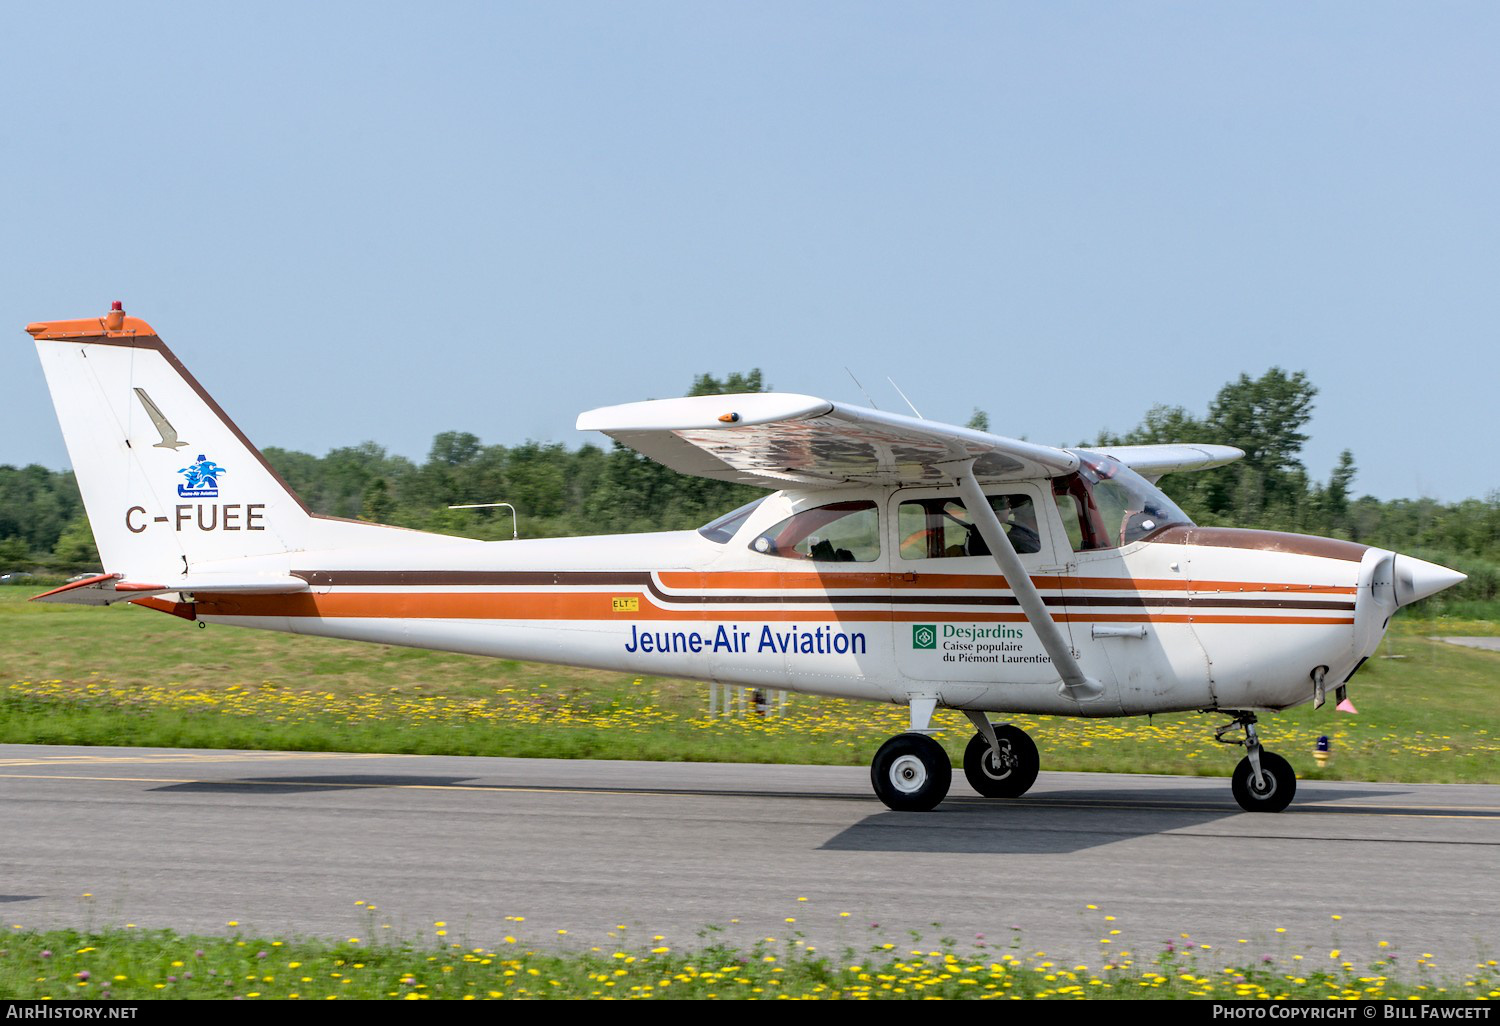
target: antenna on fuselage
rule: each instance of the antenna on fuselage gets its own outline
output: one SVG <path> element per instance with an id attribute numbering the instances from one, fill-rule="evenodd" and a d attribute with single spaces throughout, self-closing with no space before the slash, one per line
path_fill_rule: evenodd
<path id="1" fill-rule="evenodd" d="M 863 388 L 861 384 L 850 369 L 846 366 L 846 371 L 869 403 L 872 409 L 879 409 L 875 402 Z"/>
<path id="2" fill-rule="evenodd" d="M 925 419 L 906 395 L 889 375 L 888 381 L 912 410 L 915 416 L 919 419 Z"/>

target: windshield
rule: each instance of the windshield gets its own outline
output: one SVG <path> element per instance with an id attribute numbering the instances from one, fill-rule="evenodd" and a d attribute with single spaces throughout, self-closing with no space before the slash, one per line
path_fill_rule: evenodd
<path id="1" fill-rule="evenodd" d="M 699 529 L 699 533 L 709 540 L 722 544 L 729 542 L 764 499 L 762 496 L 714 520 Z"/>
<path id="2" fill-rule="evenodd" d="M 1071 450 L 1082 462 L 1077 472 L 1054 479 L 1053 486 L 1060 513 L 1075 551 L 1112 548 L 1133 543 L 1168 525 L 1192 525 L 1190 518 L 1158 488 L 1117 460 L 1082 450 Z"/>

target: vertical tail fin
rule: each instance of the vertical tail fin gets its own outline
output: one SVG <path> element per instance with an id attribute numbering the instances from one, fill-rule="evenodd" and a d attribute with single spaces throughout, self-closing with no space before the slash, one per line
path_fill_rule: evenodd
<path id="1" fill-rule="evenodd" d="M 201 563 L 325 548 L 379 543 L 373 534 L 395 530 L 314 516 L 145 321 L 124 315 L 118 307 L 106 318 L 36 323 L 26 327 L 36 345 L 105 569 L 131 577 L 156 578 L 184 573 Z"/>

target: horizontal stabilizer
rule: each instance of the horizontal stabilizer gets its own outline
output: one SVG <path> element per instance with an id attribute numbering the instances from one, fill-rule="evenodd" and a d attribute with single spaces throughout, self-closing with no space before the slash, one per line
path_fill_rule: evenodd
<path id="1" fill-rule="evenodd" d="M 199 574 L 184 575 L 166 583 L 125 581 L 120 574 L 105 574 L 74 582 L 33 597 L 31 601 L 91 605 L 106 605 L 169 593 L 222 594 L 293 594 L 309 590 L 309 584 L 301 578 L 291 576 Z"/>
<path id="2" fill-rule="evenodd" d="M 1236 447 L 1221 445 L 1175 443 L 1125 446 L 1090 447 L 1090 451 L 1113 457 L 1153 483 L 1167 473 L 1210 469 L 1228 464 L 1241 458 L 1246 454 Z"/>
<path id="3" fill-rule="evenodd" d="M 833 486 L 841 484 L 919 485 L 945 483 L 953 474 L 942 465 L 973 459 L 974 475 L 983 482 L 1048 478 L 1076 470 L 1081 460 L 1069 451 L 951 425 L 794 394 L 748 393 L 638 402 L 588 411 L 578 416 L 577 429 L 599 431 L 678 472 L 777 489 L 792 484 Z"/>

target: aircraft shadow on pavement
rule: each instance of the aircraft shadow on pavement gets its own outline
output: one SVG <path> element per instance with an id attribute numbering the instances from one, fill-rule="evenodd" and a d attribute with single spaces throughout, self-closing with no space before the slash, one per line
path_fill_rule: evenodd
<path id="1" fill-rule="evenodd" d="M 841 851 L 936 852 L 994 854 L 1056 854 L 1073 852 L 1129 839 L 1166 833 L 1243 814 L 1226 790 L 1220 801 L 1199 788 L 1164 788 L 1124 795 L 1095 791 L 1051 791 L 1016 800 L 969 798 L 951 799 L 933 813 L 882 811 L 834 835 L 820 850 Z M 1266 817 L 1277 822 L 1294 822 L 1303 814 L 1385 814 L 1392 811 L 1384 806 L 1320 807 L 1299 811 L 1298 802 L 1328 802 L 1357 797 L 1369 799 L 1402 792 L 1377 792 L 1322 785 L 1302 789 L 1288 811 Z"/>
<path id="2" fill-rule="evenodd" d="M 874 796 L 802 791 L 633 786 L 622 786 L 604 782 L 574 785 L 475 783 L 477 778 L 459 776 L 377 775 L 350 775 L 261 777 L 219 781 L 188 781 L 152 788 L 156 792 L 241 793 L 253 792 L 276 793 L 391 787 L 462 787 L 465 791 L 506 793 L 521 790 L 533 793 L 638 795 L 645 796 L 685 796 L 739 798 L 792 798 L 796 799 L 874 802 Z"/>
<path id="3" fill-rule="evenodd" d="M 407 787 L 447 787 L 463 784 L 475 778 L 464 776 L 445 776 L 374 774 L 346 774 L 317 776 L 260 777 L 218 781 L 190 781 L 151 788 L 155 792 L 238 794 L 259 793 L 271 795 Z"/>
<path id="4" fill-rule="evenodd" d="M 24 902 L 40 899 L 41 895 L 12 895 L 0 894 L 0 904 Z"/>

